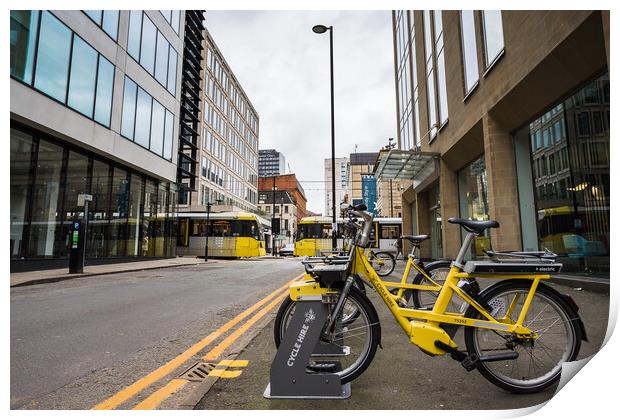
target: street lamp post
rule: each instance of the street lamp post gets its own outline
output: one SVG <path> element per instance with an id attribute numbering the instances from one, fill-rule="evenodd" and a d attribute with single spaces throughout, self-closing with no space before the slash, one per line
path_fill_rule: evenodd
<path id="1" fill-rule="evenodd" d="M 206 206 L 207 216 L 205 230 L 205 254 L 204 259 L 206 263 L 208 260 L 208 248 L 209 232 L 209 228 L 210 218 L 209 220 L 211 207 L 212 204 L 208 201 L 207 200 Z"/>
<path id="2" fill-rule="evenodd" d="M 331 96 L 331 144 L 332 156 L 331 160 L 332 172 L 332 225 L 334 229 L 332 229 L 332 249 L 337 249 L 336 234 L 336 204 L 335 181 L 335 137 L 334 114 L 334 82 L 333 59 L 333 26 L 316 25 L 311 29 L 318 34 L 322 34 L 329 30 L 330 34 L 330 74 Z"/>
<path id="3" fill-rule="evenodd" d="M 212 204 L 211 202 L 207 201 L 206 204 L 206 210 L 207 214 L 205 230 L 205 254 L 204 258 L 205 262 L 208 261 L 208 244 L 209 236 L 210 216 L 210 212 Z M 221 204 L 222 200 L 216 200 L 217 204 Z"/>

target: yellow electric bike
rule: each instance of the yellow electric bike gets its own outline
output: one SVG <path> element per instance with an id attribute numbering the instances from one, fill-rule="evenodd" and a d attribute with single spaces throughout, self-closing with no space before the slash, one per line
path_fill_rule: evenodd
<path id="1" fill-rule="evenodd" d="M 306 278 L 291 285 L 289 297 L 282 304 L 275 321 L 276 337 L 284 332 L 297 301 L 321 299 L 329 313 L 321 334 L 320 341 L 342 348 L 338 355 L 313 354 L 306 367 L 310 371 L 332 370 L 339 376 L 342 383 L 353 381 L 370 365 L 380 343 L 381 329 L 378 316 L 372 303 L 364 293 L 352 286 L 358 277 L 363 277 L 371 284 L 412 343 L 430 356 L 449 355 L 468 371 L 476 369 L 493 384 L 515 393 L 539 392 L 559 381 L 563 363 L 576 360 L 582 341 L 587 339 L 584 326 L 578 314 L 578 307 L 570 297 L 559 293 L 544 282 L 563 265 L 554 261 L 555 255 L 549 252 L 531 252 L 489 253 L 491 260 L 465 262 L 464 257 L 473 240 L 487 229 L 500 227 L 497 221 L 476 221 L 452 218 L 449 222 L 461 225 L 468 233 L 444 283 L 440 287 L 429 285 L 438 294 L 432 308 L 416 309 L 404 306 L 398 296 L 387 289 L 392 286 L 405 290 L 414 285 L 384 283 L 364 256 L 364 247 L 368 245 L 372 216 L 359 206 L 349 208 L 349 212 L 364 219 L 364 224 L 347 256 L 309 258 L 303 261 L 307 272 Z M 465 350 L 461 349 L 453 340 L 450 327 L 464 326 Z M 463 300 L 463 311 L 451 311 L 450 304 L 454 298 Z M 476 280 L 500 280 L 480 292 Z"/>

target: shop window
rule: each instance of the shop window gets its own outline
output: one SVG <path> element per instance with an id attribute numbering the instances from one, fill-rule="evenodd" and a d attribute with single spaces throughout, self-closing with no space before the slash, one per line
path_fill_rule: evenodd
<path id="1" fill-rule="evenodd" d="M 459 172 L 458 176 L 459 186 L 459 198 L 460 216 L 474 220 L 489 220 L 488 190 L 486 166 L 484 156 L 482 156 L 474 161 Z M 470 252 L 472 256 L 484 256 L 484 250 L 491 250 L 489 233 L 487 230 L 484 235 L 478 236 L 472 245 Z"/>
<path id="2" fill-rule="evenodd" d="M 609 153 L 609 122 L 603 117 L 609 110 L 609 105 L 600 100 L 605 95 L 604 90 L 609 78 L 607 74 L 590 82 L 567 99 L 552 109 L 554 115 L 562 113 L 559 120 L 554 117 L 546 121 L 541 117 L 515 133 L 516 157 L 518 172 L 520 198 L 529 196 L 527 182 L 522 181 L 529 176 L 522 161 L 529 158 L 532 166 L 533 204 L 525 200 L 519 200 L 524 248 L 531 249 L 549 249 L 559 255 L 559 260 L 564 263 L 564 272 L 609 272 L 610 219 L 609 172 L 610 168 Z M 531 135 L 531 126 L 542 126 L 542 130 L 554 130 L 555 143 L 562 146 L 559 151 L 548 157 L 548 171 L 536 172 L 537 158 L 523 154 L 518 144 Z"/>

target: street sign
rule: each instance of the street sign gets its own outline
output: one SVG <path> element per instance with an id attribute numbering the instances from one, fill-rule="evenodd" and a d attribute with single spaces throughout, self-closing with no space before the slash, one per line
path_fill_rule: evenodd
<path id="1" fill-rule="evenodd" d="M 78 196 L 77 205 L 80 206 L 84 206 L 84 202 L 87 201 L 91 201 L 93 200 L 93 196 L 89 194 L 79 194 Z"/>

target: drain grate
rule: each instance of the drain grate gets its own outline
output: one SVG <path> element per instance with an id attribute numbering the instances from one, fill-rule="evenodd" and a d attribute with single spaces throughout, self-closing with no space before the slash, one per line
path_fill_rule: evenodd
<path id="1" fill-rule="evenodd" d="M 179 377 L 190 381 L 199 382 L 203 381 L 215 367 L 216 365 L 215 363 L 211 363 L 199 361 L 188 369 L 182 374 Z"/>

